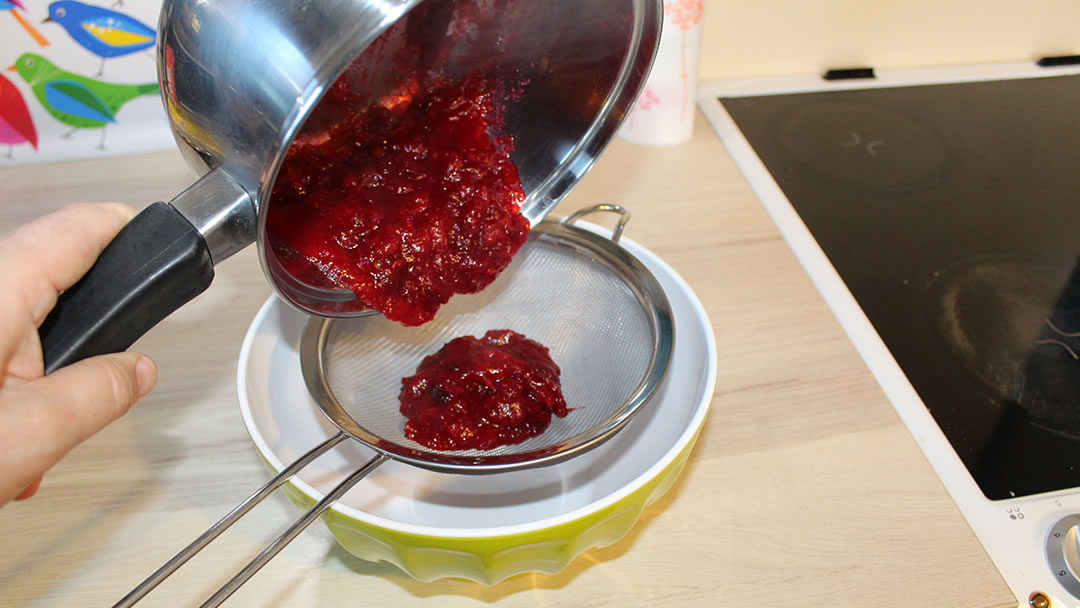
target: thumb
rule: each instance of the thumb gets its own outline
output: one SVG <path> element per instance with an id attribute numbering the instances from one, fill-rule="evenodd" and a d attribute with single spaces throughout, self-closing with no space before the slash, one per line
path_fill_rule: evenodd
<path id="1" fill-rule="evenodd" d="M 67 445 L 66 452 L 127 412 L 136 401 L 150 391 L 157 379 L 157 367 L 149 357 L 136 352 L 123 352 L 89 358 L 67 366 L 29 384 L 51 416 L 59 417 L 61 429 L 53 428 L 54 440 Z"/>
<path id="2" fill-rule="evenodd" d="M 151 359 L 138 353 L 124 352 L 85 359 L 60 369 L 42 378 L 4 391 L 3 406 L 0 410 L 0 444 L 9 449 L 0 450 L 0 462 L 23 487 L 53 466 L 74 447 L 128 411 L 133 404 L 150 390 L 156 381 L 157 368 Z M 4 462 L 4 455 L 17 455 L 12 462 Z M 6 494 L 1 487 L 0 495 Z"/>

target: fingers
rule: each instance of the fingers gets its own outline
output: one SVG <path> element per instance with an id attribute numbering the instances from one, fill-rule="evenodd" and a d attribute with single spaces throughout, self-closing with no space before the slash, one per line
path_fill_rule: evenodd
<path id="1" fill-rule="evenodd" d="M 0 505 L 18 496 L 74 447 L 122 415 L 154 386 L 157 376 L 157 366 L 147 357 L 137 353 L 125 352 L 86 359 L 58 370 L 48 376 L 17 386 L 5 389 L 0 404 L 0 469 L 6 472 L 0 482 Z"/>
<path id="2" fill-rule="evenodd" d="M 103 249 L 134 215 L 134 209 L 118 203 L 89 204 L 80 203 L 67 206 L 56 212 L 42 217 L 21 227 L 0 245 L 0 276 L 4 276 L 9 285 L 13 284 L 22 290 L 26 301 L 38 322 L 51 310 L 58 292 L 71 286 L 89 269 Z"/>
<path id="3" fill-rule="evenodd" d="M 0 277 L 4 277 L 5 287 L 0 293 L 0 317 L 4 322 L 0 336 L 0 361 L 10 366 L 8 370 L 25 378 L 40 374 L 36 329 L 55 304 L 59 293 L 74 284 L 93 264 L 103 249 L 135 213 L 131 208 L 118 203 L 92 204 L 81 203 L 69 206 L 25 225 L 0 243 Z M 15 353 L 24 353 L 20 361 L 10 361 Z"/>
<path id="4" fill-rule="evenodd" d="M 118 204 L 75 204 L 26 225 L 0 242 L 0 273 L 6 284 L 0 292 L 0 365 L 4 372 L 0 402 L 0 482 L 0 506 L 13 498 L 32 497 L 40 484 L 42 475 L 75 446 L 126 412 L 131 405 L 151 389 L 156 380 L 157 368 L 149 358 L 135 353 L 122 353 L 86 359 L 41 379 L 41 353 L 36 330 L 56 302 L 59 293 L 73 285 L 92 266 L 104 248 L 135 213 L 130 207 Z"/>

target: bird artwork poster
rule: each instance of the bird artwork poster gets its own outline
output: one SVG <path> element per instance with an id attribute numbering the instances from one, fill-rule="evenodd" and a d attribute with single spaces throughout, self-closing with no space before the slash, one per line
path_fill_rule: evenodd
<path id="1" fill-rule="evenodd" d="M 158 87 L 156 57 L 156 29 L 162 0 L 102 0 L 0 0 L 0 171 L 9 166 L 176 149 Z"/>

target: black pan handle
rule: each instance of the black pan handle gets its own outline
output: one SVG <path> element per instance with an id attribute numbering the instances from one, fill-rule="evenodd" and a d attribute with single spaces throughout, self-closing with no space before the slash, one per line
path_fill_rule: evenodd
<path id="1" fill-rule="evenodd" d="M 147 207 L 128 223 L 104 250 L 94 265 L 81 280 L 60 295 L 56 306 L 39 328 L 46 373 L 87 357 L 126 350 L 140 337 L 173 312 L 208 288 L 214 277 L 213 262 L 205 239 L 188 220 L 169 204 L 158 202 Z"/>

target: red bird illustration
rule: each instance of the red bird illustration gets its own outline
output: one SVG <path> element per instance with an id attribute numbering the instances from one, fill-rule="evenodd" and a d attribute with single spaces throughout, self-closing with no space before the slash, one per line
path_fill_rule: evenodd
<path id="1" fill-rule="evenodd" d="M 13 149 L 15 144 L 29 143 L 36 151 L 38 142 L 37 133 L 26 104 L 18 89 L 11 81 L 0 75 L 0 144 L 9 144 L 7 157 L 12 158 Z"/>

